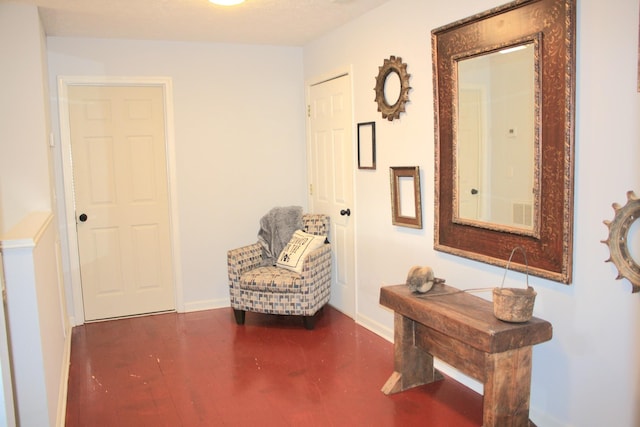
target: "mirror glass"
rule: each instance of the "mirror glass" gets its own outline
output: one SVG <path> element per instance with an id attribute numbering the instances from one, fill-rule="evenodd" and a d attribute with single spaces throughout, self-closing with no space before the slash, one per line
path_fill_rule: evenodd
<path id="1" fill-rule="evenodd" d="M 469 221 L 478 225 L 534 230 L 534 220 L 537 216 L 535 198 L 538 185 L 535 180 L 537 133 L 535 128 L 536 94 L 537 90 L 534 57 L 534 43 L 531 42 L 457 60 L 457 103 L 453 106 L 456 110 L 457 124 L 454 140 L 455 147 L 456 177 L 455 220 L 462 222 Z"/>
<path id="2" fill-rule="evenodd" d="M 631 225 L 628 232 L 627 239 L 627 243 L 629 251 L 631 258 L 635 264 L 640 265 L 640 218 L 637 218 Z"/>
<path id="3" fill-rule="evenodd" d="M 401 91 L 401 86 L 400 77 L 397 73 L 392 71 L 387 75 L 385 79 L 384 90 L 384 96 L 386 103 L 390 106 L 394 106 L 398 101 L 400 97 Z"/>

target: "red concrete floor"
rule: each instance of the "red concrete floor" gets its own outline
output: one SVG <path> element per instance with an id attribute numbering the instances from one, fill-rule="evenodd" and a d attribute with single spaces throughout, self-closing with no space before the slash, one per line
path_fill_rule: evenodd
<path id="1" fill-rule="evenodd" d="M 131 426 L 397 426 L 464 427 L 482 425 L 482 396 L 449 378 L 390 396 L 379 391 L 393 370 L 393 345 L 327 305 L 318 319 L 314 331 L 305 330 L 300 318 L 247 313 L 245 326 L 236 326 L 229 308 L 181 314 L 173 313 L 87 324 L 73 329 L 66 421 L 66 427 Z"/>

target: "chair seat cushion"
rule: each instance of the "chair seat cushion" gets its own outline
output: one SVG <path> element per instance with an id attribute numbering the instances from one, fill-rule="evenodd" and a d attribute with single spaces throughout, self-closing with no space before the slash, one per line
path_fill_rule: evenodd
<path id="1" fill-rule="evenodd" d="M 239 287 L 246 290 L 276 292 L 283 293 L 299 293 L 301 288 L 302 278 L 300 274 L 290 270 L 273 266 L 265 266 L 256 268 L 242 274 L 239 281 Z"/>

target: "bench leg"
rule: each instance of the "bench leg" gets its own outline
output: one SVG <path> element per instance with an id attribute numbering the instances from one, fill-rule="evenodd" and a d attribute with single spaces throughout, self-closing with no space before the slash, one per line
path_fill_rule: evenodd
<path id="1" fill-rule="evenodd" d="M 433 367 L 433 356 L 415 345 L 415 328 L 416 322 L 399 314 L 394 313 L 394 371 L 382 388 L 382 392 L 387 395 L 396 393 L 421 385 L 427 384 L 442 379 L 442 375 Z"/>
<path id="2" fill-rule="evenodd" d="M 511 350 L 502 353 L 488 354 L 486 360 L 486 380 L 484 384 L 483 417 L 483 427 L 526 427 L 531 425 L 529 419 L 529 409 L 531 374 L 532 347 L 528 346 L 519 349 Z"/>

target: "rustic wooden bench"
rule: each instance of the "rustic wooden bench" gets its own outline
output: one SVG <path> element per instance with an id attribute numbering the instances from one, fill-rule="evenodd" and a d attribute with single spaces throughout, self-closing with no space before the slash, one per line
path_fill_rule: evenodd
<path id="1" fill-rule="evenodd" d="M 506 323 L 494 317 L 492 302 L 440 283 L 424 294 L 412 293 L 406 285 L 394 285 L 381 288 L 380 304 L 394 310 L 394 372 L 381 390 L 387 395 L 439 380 L 443 377 L 433 366 L 434 357 L 438 358 L 484 384 L 483 411 L 483 427 L 529 426 L 529 406 L 531 377 L 532 345 L 551 340 L 553 328 L 549 322 L 535 317 L 524 323 Z"/>

